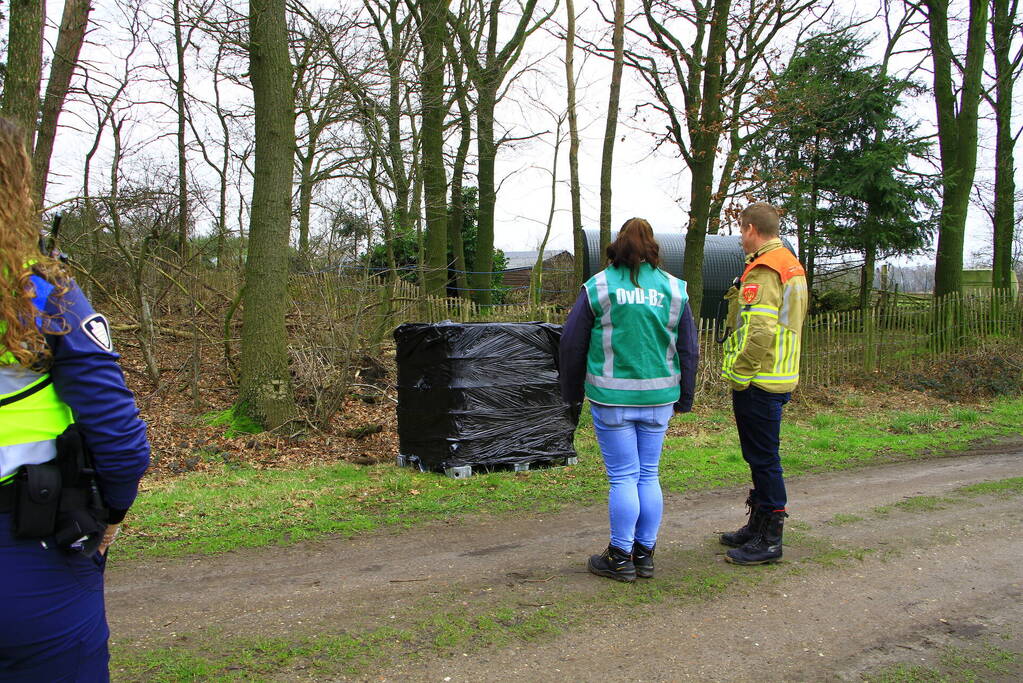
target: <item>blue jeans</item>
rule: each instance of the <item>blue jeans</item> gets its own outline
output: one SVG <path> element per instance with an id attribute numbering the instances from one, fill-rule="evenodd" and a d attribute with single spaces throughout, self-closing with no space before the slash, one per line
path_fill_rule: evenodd
<path id="1" fill-rule="evenodd" d="M 596 436 L 600 447 L 610 485 L 609 496 L 610 544 L 630 553 L 635 541 L 647 547 L 654 547 L 662 515 L 663 501 L 658 469 L 664 437 L 673 411 L 672 405 L 634 407 L 630 406 L 609 406 L 590 402 Z"/>
<path id="2" fill-rule="evenodd" d="M 791 393 L 772 393 L 751 385 L 747 390 L 732 392 L 732 403 L 743 457 L 750 467 L 756 504 L 768 511 L 784 509 L 787 503 L 785 486 L 779 452 L 781 423 L 783 407 L 791 398 Z"/>

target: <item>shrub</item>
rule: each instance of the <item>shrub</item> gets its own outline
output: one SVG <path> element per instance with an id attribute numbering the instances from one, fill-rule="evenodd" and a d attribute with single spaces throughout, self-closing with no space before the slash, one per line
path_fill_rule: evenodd
<path id="1" fill-rule="evenodd" d="M 930 369 L 907 376 L 905 382 L 907 388 L 921 390 L 949 402 L 959 402 L 999 396 L 1015 396 L 1023 393 L 1023 367 L 1011 357 L 1007 349 L 996 348 L 969 351 L 939 359 Z"/>

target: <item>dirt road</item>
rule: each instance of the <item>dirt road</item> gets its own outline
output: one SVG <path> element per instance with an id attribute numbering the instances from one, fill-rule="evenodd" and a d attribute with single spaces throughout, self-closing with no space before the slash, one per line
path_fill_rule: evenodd
<path id="1" fill-rule="evenodd" d="M 784 563 L 760 569 L 728 566 L 714 535 L 741 522 L 745 491 L 731 489 L 668 497 L 657 557 L 657 578 L 628 586 L 593 577 L 584 570 L 585 557 L 606 544 L 606 513 L 602 507 L 577 508 L 553 514 L 471 519 L 352 540 L 335 539 L 274 549 L 110 567 L 106 591 L 118 679 L 175 678 L 173 671 L 192 671 L 192 676 L 284 680 L 520 681 L 524 680 L 737 681 L 859 680 L 876 675 L 891 680 L 924 680 L 924 669 L 981 680 L 1023 681 L 1023 486 L 1009 479 L 1023 477 L 1023 441 L 955 456 L 790 479 L 790 517 Z M 182 659 L 204 661 L 210 668 L 170 669 Z"/>

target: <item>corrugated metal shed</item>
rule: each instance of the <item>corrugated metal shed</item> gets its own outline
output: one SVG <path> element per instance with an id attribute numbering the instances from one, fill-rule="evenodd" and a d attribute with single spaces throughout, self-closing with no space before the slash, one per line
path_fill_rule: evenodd
<path id="1" fill-rule="evenodd" d="M 713 318 L 718 316 L 718 303 L 730 286 L 735 277 L 739 276 L 743 270 L 745 257 L 738 235 L 707 235 L 702 272 L 703 276 L 703 299 L 700 318 Z M 662 267 L 671 274 L 684 279 L 682 269 L 685 247 L 685 232 L 673 233 L 655 233 L 655 237 L 660 245 Z M 599 230 L 584 229 L 586 245 L 586 257 L 584 261 L 584 277 L 588 279 L 603 267 L 605 260 L 599 249 Z M 792 245 L 783 239 L 787 247 L 792 251 Z"/>

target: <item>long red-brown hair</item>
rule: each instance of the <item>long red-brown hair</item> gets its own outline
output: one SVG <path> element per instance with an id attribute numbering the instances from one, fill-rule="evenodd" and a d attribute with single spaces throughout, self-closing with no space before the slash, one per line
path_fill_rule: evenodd
<path id="1" fill-rule="evenodd" d="M 20 365 L 31 368 L 46 364 L 51 355 L 35 319 L 41 315 L 32 302 L 36 293 L 30 279 L 33 270 L 64 289 L 68 280 L 57 262 L 40 254 L 38 248 L 40 224 L 32 195 L 32 170 L 24 132 L 16 125 L 0 116 L 0 329 L 0 352 L 9 351 Z M 61 334 L 66 332 L 63 323 L 43 318 L 43 323 L 47 333 Z"/>
<path id="2" fill-rule="evenodd" d="M 630 269 L 630 278 L 633 284 L 638 286 L 638 273 L 641 263 L 646 262 L 656 268 L 660 265 L 659 245 L 655 239 L 652 227 L 645 219 L 636 217 L 627 220 L 621 228 L 615 241 L 608 245 L 606 252 L 607 262 L 614 267 L 625 266 Z"/>

